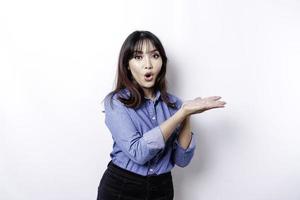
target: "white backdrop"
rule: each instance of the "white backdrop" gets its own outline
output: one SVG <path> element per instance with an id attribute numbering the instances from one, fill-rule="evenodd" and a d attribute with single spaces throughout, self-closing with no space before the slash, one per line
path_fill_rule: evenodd
<path id="1" fill-rule="evenodd" d="M 25 1 L 5 0 L 0 3 L 0 200 L 95 200 L 99 182 L 109 160 L 112 142 L 110 134 L 104 123 L 101 100 L 113 87 L 119 50 L 125 38 L 134 30 L 148 30 L 160 37 L 169 58 L 167 77 L 170 92 L 186 100 L 200 96 L 220 95 L 227 104 L 225 108 L 207 111 L 192 117 L 192 130 L 196 133 L 197 148 L 192 162 L 186 168 L 174 167 L 173 174 L 176 200 L 300 200 L 300 141 L 299 110 L 300 94 L 299 90 L 300 44 L 300 2 L 296 0 L 267 0 L 263 1 L 215 0 L 186 1 L 182 0 L 150 1 L 133 0 L 125 1 L 81 1 L 59 0 L 46 1 L 30 0 Z"/>

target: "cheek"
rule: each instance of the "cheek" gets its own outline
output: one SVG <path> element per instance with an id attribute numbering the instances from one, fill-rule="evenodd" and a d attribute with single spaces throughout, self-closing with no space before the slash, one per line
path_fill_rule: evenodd
<path id="1" fill-rule="evenodd" d="M 139 72 L 139 64 L 135 62 L 129 62 L 129 66 L 131 74 L 133 75 L 137 75 Z"/>
<path id="2" fill-rule="evenodd" d="M 161 67 L 162 65 L 162 59 L 158 59 L 157 61 L 156 59 L 156 63 L 158 67 Z"/>
<path id="3" fill-rule="evenodd" d="M 135 78 L 139 77 L 138 76 L 137 72 L 134 71 L 136 70 L 131 69 L 131 75 Z"/>
<path id="4" fill-rule="evenodd" d="M 162 61 L 156 61 L 158 62 L 154 65 L 156 65 L 156 69 L 158 69 L 155 71 L 159 72 L 161 70 L 162 66 Z"/>
<path id="5" fill-rule="evenodd" d="M 138 79 L 140 75 L 140 73 L 136 66 L 130 66 L 130 72 L 132 76 L 136 79 Z"/>

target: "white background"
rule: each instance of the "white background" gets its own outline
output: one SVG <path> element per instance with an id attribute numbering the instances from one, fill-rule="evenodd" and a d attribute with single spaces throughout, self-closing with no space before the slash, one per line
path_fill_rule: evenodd
<path id="1" fill-rule="evenodd" d="M 185 100 L 219 94 L 227 104 L 225 108 L 211 110 L 192 117 L 192 130 L 196 133 L 197 148 L 192 162 L 185 168 L 176 167 L 172 170 L 176 200 L 300 200 L 300 166 L 299 106 L 300 98 L 299 86 L 300 48 L 300 2 L 295 0 L 267 0 L 263 1 L 215 0 L 186 1 L 182 0 L 150 1 L 70 1 L 65 0 L 33 1 L 3 0 L 0 4 L 0 200 L 96 200 L 98 184 L 110 158 L 112 140 L 104 121 L 101 102 L 106 94 L 113 89 L 119 50 L 126 37 L 134 30 L 149 30 L 158 36 L 164 45 L 169 59 L 167 77 L 170 92 Z"/>

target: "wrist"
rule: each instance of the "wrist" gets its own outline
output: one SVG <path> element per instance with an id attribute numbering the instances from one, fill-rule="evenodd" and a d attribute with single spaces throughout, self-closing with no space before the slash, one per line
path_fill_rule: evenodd
<path id="1" fill-rule="evenodd" d="M 182 107 L 178 110 L 178 113 L 181 117 L 184 121 L 188 116 L 189 118 L 189 115 L 183 107 Z"/>

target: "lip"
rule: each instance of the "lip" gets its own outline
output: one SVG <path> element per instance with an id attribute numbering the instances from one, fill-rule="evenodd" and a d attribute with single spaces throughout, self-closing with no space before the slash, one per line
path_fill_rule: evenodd
<path id="1" fill-rule="evenodd" d="M 153 73 L 149 72 L 144 75 L 144 79 L 147 81 L 152 81 L 153 79 Z M 147 76 L 148 76 L 148 77 L 147 78 Z"/>

